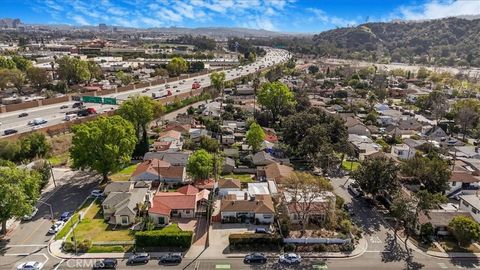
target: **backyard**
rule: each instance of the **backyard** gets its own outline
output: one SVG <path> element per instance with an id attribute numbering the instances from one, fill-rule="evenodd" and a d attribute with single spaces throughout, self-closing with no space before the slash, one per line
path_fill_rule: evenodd
<path id="1" fill-rule="evenodd" d="M 255 181 L 252 174 L 237 174 L 231 173 L 229 174 L 221 176 L 224 178 L 231 178 L 240 180 L 240 182 L 245 183 L 251 183 L 255 182 Z"/>
<path id="2" fill-rule="evenodd" d="M 131 175 L 135 170 L 138 165 L 138 163 L 134 164 L 132 164 L 124 168 L 120 171 L 109 176 L 109 178 L 113 181 L 127 181 L 129 180 Z"/>
<path id="3" fill-rule="evenodd" d="M 360 163 L 353 161 L 349 161 L 346 160 L 342 161 L 342 168 L 346 170 L 353 171 L 357 170 L 360 164 Z"/>

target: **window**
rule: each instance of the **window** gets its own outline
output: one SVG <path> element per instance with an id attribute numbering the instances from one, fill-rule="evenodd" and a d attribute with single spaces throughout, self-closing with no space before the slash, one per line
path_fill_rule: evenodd
<path id="1" fill-rule="evenodd" d="M 185 210 L 186 215 L 187 214 L 190 214 L 190 210 Z"/>
<path id="2" fill-rule="evenodd" d="M 454 186 L 456 186 L 456 182 L 454 180 L 451 185 Z"/>
<path id="3" fill-rule="evenodd" d="M 271 219 L 273 216 L 270 214 L 264 214 L 263 217 L 265 219 Z"/>
<path id="4" fill-rule="evenodd" d="M 128 216 L 121 216 L 121 223 L 124 224 L 128 224 L 129 223 L 129 219 Z"/>
<path id="5" fill-rule="evenodd" d="M 158 217 L 158 224 L 165 224 L 165 217 Z"/>

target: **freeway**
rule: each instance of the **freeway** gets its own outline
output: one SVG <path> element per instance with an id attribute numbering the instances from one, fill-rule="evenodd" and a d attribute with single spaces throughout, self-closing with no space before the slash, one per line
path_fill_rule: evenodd
<path id="1" fill-rule="evenodd" d="M 52 105 L 44 106 L 18 111 L 0 114 L 0 134 L 5 137 L 3 133 L 6 129 L 15 129 L 20 133 L 29 131 L 35 128 L 50 126 L 60 123 L 64 120 L 65 112 L 69 111 L 75 102 L 71 101 Z M 284 50 L 276 49 L 266 49 L 268 54 L 251 64 L 224 71 L 226 74 L 226 80 L 231 80 L 257 71 L 262 66 L 271 66 L 290 59 L 290 53 Z M 193 77 L 183 80 L 168 83 L 173 95 L 189 92 L 194 81 L 199 81 L 202 87 L 206 87 L 210 85 L 209 73 L 201 76 Z M 124 100 L 133 95 L 144 95 L 151 96 L 151 95 L 165 89 L 165 84 L 150 86 L 152 87 L 141 88 L 114 94 L 107 95 L 103 97 L 113 97 L 119 100 Z M 112 105 L 93 104 L 87 103 L 86 106 L 93 108 L 99 113 L 114 109 L 118 106 Z M 28 122 L 36 118 L 42 118 L 48 122 L 44 124 L 36 127 L 29 126 Z M 27 113 L 28 115 L 24 117 L 18 117 L 22 113 Z M 68 106 L 67 108 L 61 109 L 62 106 Z"/>

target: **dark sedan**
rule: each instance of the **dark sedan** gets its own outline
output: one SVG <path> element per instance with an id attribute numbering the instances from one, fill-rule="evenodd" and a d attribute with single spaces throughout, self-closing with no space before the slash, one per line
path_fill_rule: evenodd
<path id="1" fill-rule="evenodd" d="M 248 264 L 253 263 L 261 263 L 263 264 L 267 262 L 267 258 L 264 254 L 260 253 L 253 253 L 246 255 L 244 259 L 244 262 Z"/>
<path id="2" fill-rule="evenodd" d="M 180 253 L 170 253 L 161 257 L 160 256 L 159 263 L 162 264 L 180 264 L 182 260 L 182 257 Z"/>

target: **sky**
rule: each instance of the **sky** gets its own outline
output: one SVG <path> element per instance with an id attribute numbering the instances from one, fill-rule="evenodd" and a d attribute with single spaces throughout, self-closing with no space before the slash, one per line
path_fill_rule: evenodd
<path id="1" fill-rule="evenodd" d="M 92 25 L 96 26 L 100 23 L 111 25 L 140 28 L 161 27 L 240 27 L 285 32 L 315 33 L 339 27 L 353 26 L 367 22 L 389 21 L 398 19 L 405 20 L 416 20 L 431 19 L 462 15 L 475 15 L 480 14 L 480 0 L 321 0 L 0 0 L 0 18 L 20 18 L 24 23 L 45 24 Z"/>

